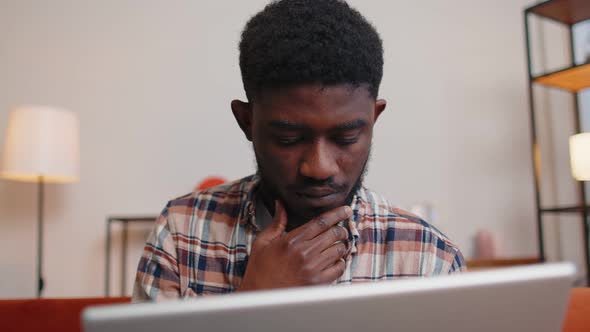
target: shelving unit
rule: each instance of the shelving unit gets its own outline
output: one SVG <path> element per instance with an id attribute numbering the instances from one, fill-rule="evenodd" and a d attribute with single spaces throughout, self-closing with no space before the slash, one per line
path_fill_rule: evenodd
<path id="1" fill-rule="evenodd" d="M 524 14 L 527 58 L 528 62 L 528 79 L 532 152 L 532 161 L 534 176 L 535 198 L 537 217 L 538 237 L 540 261 L 545 261 L 543 218 L 544 214 L 578 214 L 583 225 L 584 235 L 584 250 L 586 270 L 586 284 L 590 286 L 590 252 L 589 239 L 590 231 L 589 218 L 590 206 L 586 205 L 586 193 L 583 181 L 579 182 L 578 197 L 579 205 L 547 207 L 541 207 L 540 190 L 540 168 L 538 164 L 539 156 L 533 89 L 533 84 L 541 84 L 571 92 L 574 99 L 574 126 L 576 133 L 581 133 L 578 92 L 590 86 L 590 63 L 575 65 L 574 51 L 573 26 L 590 18 L 590 0 L 549 0 L 525 9 Z M 571 58 L 571 65 L 561 70 L 536 76 L 532 75 L 531 46 L 529 24 L 529 19 L 531 15 L 561 23 L 569 29 L 569 42 Z"/>

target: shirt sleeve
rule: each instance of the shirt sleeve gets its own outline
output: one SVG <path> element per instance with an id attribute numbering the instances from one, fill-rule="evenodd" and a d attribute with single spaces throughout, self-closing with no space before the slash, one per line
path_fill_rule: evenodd
<path id="1" fill-rule="evenodd" d="M 132 302 L 159 301 L 177 299 L 181 297 L 180 277 L 177 256 L 177 246 L 175 238 L 174 224 L 171 222 L 167 206 L 156 221 L 155 226 L 148 238 L 138 266 L 132 297 Z"/>
<path id="2" fill-rule="evenodd" d="M 463 256 L 460 250 L 457 249 L 456 253 L 453 260 L 449 270 L 449 274 L 453 274 L 465 272 L 467 271 L 467 267 Z"/>

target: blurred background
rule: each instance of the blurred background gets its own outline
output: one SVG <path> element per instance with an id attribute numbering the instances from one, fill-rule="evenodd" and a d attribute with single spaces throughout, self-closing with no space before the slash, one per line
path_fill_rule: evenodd
<path id="1" fill-rule="evenodd" d="M 231 99 L 245 99 L 239 70 L 237 46 L 241 30 L 249 18 L 264 7 L 268 0 L 230 1 L 149 0 L 55 1 L 0 0 L 0 139 L 4 138 L 10 111 L 22 104 L 54 105 L 76 112 L 80 122 L 80 182 L 45 185 L 44 273 L 46 297 L 84 297 L 105 295 L 107 219 L 113 216 L 157 216 L 168 200 L 187 193 L 211 175 L 233 180 L 255 172 L 252 150 L 237 126 L 229 107 Z M 349 0 L 379 30 L 385 45 L 385 69 L 380 95 L 389 105 L 377 124 L 366 186 L 383 194 L 398 206 L 421 213 L 458 244 L 469 259 L 478 259 L 476 235 L 487 234 L 494 244 L 494 257 L 501 259 L 535 259 L 539 255 L 532 161 L 525 38 L 523 9 L 535 3 L 529 0 L 440 0 L 401 1 Z M 0 179 L 0 298 L 33 297 L 36 291 L 37 227 L 37 185 Z M 543 173 L 541 179 L 542 203 L 548 205 L 570 204 L 577 199 L 578 185 L 570 173 L 568 138 L 574 132 L 571 93 L 535 85 L 535 103 Z M 570 58 L 568 30 L 557 23 L 533 17 L 530 21 L 534 74 L 568 67 Z M 552 215 L 544 219 L 546 256 L 549 261 L 570 260 L 577 263 L 583 279 L 585 252 L 582 226 L 577 215 Z M 122 223 L 113 222 L 109 292 L 119 294 L 124 279 L 128 295 L 138 260 L 150 223 L 131 224 L 127 232 L 128 249 L 122 248 Z M 584 63 L 590 54 L 590 21 L 574 28 L 576 63 Z M 590 129 L 590 94 L 580 93 L 580 109 L 583 131 Z"/>

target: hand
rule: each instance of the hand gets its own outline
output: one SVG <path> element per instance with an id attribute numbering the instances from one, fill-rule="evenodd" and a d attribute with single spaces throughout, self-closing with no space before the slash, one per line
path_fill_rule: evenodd
<path id="1" fill-rule="evenodd" d="M 280 288 L 331 283 L 341 276 L 345 270 L 345 261 L 343 257 L 348 253 L 348 231 L 336 223 L 346 220 L 353 214 L 351 208 L 347 206 L 339 207 L 324 213 L 298 228 L 283 236 L 287 223 L 287 214 L 282 204 L 276 200 L 273 224 L 258 235 L 254 242 L 246 271 L 239 291 Z"/>

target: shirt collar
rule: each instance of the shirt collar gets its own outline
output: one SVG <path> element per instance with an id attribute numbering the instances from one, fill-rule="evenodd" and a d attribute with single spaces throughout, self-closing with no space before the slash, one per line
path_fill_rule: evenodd
<path id="1" fill-rule="evenodd" d="M 243 207 L 239 219 L 239 223 L 243 225 L 249 224 L 257 230 L 259 229 L 255 220 L 256 210 L 257 194 L 257 190 L 260 183 L 260 177 L 256 174 L 246 178 L 242 185 L 241 190 L 243 194 L 242 197 Z M 348 228 L 350 232 L 349 236 L 349 240 L 351 243 L 352 253 L 356 253 L 356 244 L 359 237 L 357 226 L 363 219 L 366 211 L 365 189 L 361 186 L 357 191 L 352 200 L 351 207 L 353 214 L 348 223 Z"/>
<path id="2" fill-rule="evenodd" d="M 242 207 L 239 218 L 239 223 L 242 225 L 250 224 L 256 228 L 256 225 L 254 221 L 255 213 L 256 191 L 260 182 L 259 176 L 256 174 L 246 178 L 242 184 L 241 188 L 242 196 Z"/>

